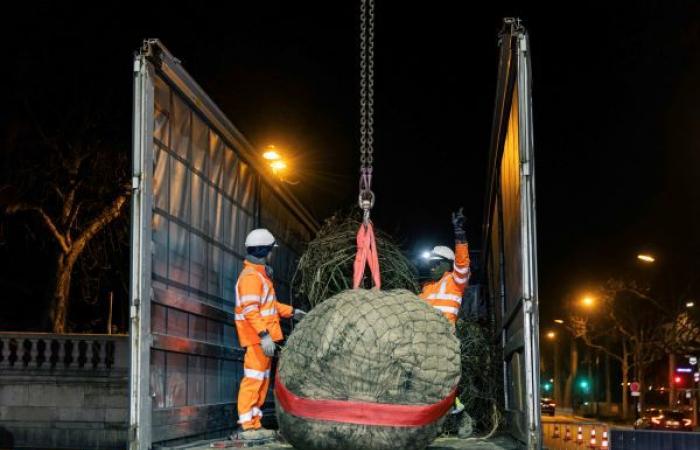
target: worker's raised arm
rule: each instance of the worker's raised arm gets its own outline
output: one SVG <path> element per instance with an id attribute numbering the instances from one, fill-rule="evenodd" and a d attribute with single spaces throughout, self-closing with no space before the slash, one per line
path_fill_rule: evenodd
<path id="1" fill-rule="evenodd" d="M 251 325 L 258 335 L 268 329 L 260 314 L 260 304 L 261 306 L 263 288 L 262 281 L 258 276 L 253 273 L 249 273 L 241 277 L 237 286 L 237 305 L 242 307 L 242 314 L 247 322 Z"/>
<path id="2" fill-rule="evenodd" d="M 458 212 L 452 214 L 452 222 L 454 230 L 455 242 L 455 256 L 452 274 L 455 282 L 462 292 L 466 289 L 470 273 L 470 262 L 468 245 L 466 241 L 466 232 L 464 228 L 465 218 L 461 207 Z"/>

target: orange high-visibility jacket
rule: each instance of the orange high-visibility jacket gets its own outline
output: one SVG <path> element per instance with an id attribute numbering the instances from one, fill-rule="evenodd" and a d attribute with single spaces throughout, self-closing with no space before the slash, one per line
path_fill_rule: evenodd
<path id="1" fill-rule="evenodd" d="M 259 333 L 267 330 L 274 342 L 284 339 L 280 325 L 280 317 L 288 318 L 293 316 L 293 307 L 277 301 L 273 284 L 267 275 L 264 265 L 255 264 L 244 260 L 244 267 L 237 281 L 236 288 L 235 322 L 240 345 L 244 347 L 260 343 Z"/>
<path id="2" fill-rule="evenodd" d="M 458 243 L 455 247 L 455 260 L 453 266 L 453 271 L 446 272 L 438 281 L 426 283 L 419 297 L 425 300 L 444 315 L 452 324 L 456 323 L 461 305 L 464 292 L 467 286 L 470 273 L 470 264 L 468 248 L 468 244 L 464 243 Z"/>

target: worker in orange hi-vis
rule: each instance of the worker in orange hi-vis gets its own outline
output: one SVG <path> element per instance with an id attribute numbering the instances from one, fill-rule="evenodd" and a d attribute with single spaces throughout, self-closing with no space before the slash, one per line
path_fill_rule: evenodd
<path id="1" fill-rule="evenodd" d="M 264 404 L 269 386 L 271 364 L 276 348 L 276 343 L 284 338 L 280 325 L 280 318 L 291 318 L 299 320 L 307 313 L 277 301 L 272 281 L 272 270 L 269 265 L 276 242 L 274 237 L 267 229 L 255 229 L 248 234 L 245 243 L 247 253 L 243 268 L 236 285 L 235 323 L 240 345 L 245 348 L 244 365 L 244 376 L 240 384 L 237 407 L 241 429 L 231 438 L 246 440 L 262 439 L 274 436 L 274 432 L 263 428 L 261 424 L 262 413 L 261 408 Z"/>
<path id="2" fill-rule="evenodd" d="M 462 303 L 462 299 L 470 276 L 470 265 L 469 252 L 464 225 L 465 219 L 461 207 L 458 212 L 452 214 L 452 221 L 455 239 L 455 251 L 445 246 L 435 246 L 429 256 L 431 267 L 430 272 L 432 280 L 424 285 L 420 297 L 440 312 L 452 325 L 454 330 Z M 459 413 L 465 409 L 457 396 L 452 414 Z"/>

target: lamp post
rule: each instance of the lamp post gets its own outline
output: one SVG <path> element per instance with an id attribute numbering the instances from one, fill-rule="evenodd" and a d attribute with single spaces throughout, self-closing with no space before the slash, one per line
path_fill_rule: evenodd
<path id="1" fill-rule="evenodd" d="M 552 342 L 553 356 L 553 377 L 552 381 L 553 387 L 553 396 L 555 403 L 560 404 L 561 402 L 561 380 L 560 365 L 559 361 L 560 357 L 559 352 L 559 343 L 557 338 L 557 334 L 553 331 L 549 331 L 546 335 L 547 339 Z"/>

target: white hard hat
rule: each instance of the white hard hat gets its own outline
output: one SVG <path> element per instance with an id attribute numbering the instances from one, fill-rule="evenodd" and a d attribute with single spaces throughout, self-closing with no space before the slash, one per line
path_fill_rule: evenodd
<path id="1" fill-rule="evenodd" d="M 247 236 L 245 242 L 245 247 L 268 246 L 276 246 L 276 242 L 274 237 L 270 231 L 263 228 L 259 228 L 251 231 Z"/>
<path id="2" fill-rule="evenodd" d="M 431 259 L 438 259 L 442 258 L 447 259 L 451 261 L 455 261 L 455 255 L 453 250 L 446 246 L 435 246 L 431 253 Z"/>

